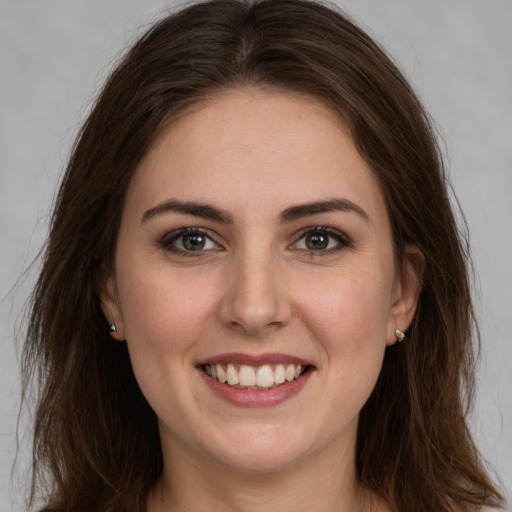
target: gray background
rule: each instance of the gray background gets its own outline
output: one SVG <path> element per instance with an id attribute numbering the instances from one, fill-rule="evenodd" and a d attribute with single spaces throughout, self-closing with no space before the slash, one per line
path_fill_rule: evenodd
<path id="1" fill-rule="evenodd" d="M 512 298 L 511 246 L 512 240 L 512 0 L 341 0 L 337 1 L 389 49 L 406 72 L 438 124 L 454 186 L 468 221 L 477 275 L 475 290 L 483 337 L 483 351 L 478 381 L 478 395 L 472 422 L 477 442 L 510 493 L 512 489 L 512 345 L 509 333 Z M 44 239 L 50 206 L 69 147 L 94 95 L 118 52 L 148 24 L 177 2 L 124 0 L 0 0 L 0 317 L 1 327 L 0 376 L 0 511 L 22 510 L 21 499 L 28 480 L 25 466 L 29 450 L 29 436 L 22 433 L 30 418 L 22 418 L 18 469 L 10 484 L 11 467 L 16 448 L 15 432 L 19 401 L 19 377 L 14 328 L 21 323 L 20 312 L 37 272 L 37 266 L 22 276 L 24 270 L 36 255 Z"/>

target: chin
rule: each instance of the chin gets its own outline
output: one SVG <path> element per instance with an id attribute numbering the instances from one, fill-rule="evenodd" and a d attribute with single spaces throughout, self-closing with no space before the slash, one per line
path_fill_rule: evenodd
<path id="1" fill-rule="evenodd" d="M 268 425 L 260 426 L 249 427 L 242 432 L 231 433 L 214 448 L 210 446 L 210 452 L 215 459 L 224 466 L 240 472 L 255 473 L 265 473 L 279 471 L 296 464 L 300 460 L 306 457 L 311 448 L 307 442 L 307 435 L 289 432 L 281 427 L 272 426 L 270 429 Z"/>
<path id="2" fill-rule="evenodd" d="M 284 470 L 289 467 L 295 466 L 300 458 L 297 453 L 281 453 L 262 452 L 256 453 L 253 449 L 249 452 L 239 452 L 220 455 L 217 460 L 224 466 L 240 473 L 257 474 L 275 473 Z"/>

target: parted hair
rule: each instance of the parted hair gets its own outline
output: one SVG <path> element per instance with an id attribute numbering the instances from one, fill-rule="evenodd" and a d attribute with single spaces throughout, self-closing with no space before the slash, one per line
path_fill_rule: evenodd
<path id="1" fill-rule="evenodd" d="M 304 0 L 214 0 L 195 3 L 168 15 L 152 26 L 121 58 L 102 89 L 76 140 L 56 199 L 38 281 L 33 293 L 23 359 L 25 391 L 34 383 L 38 391 L 34 431 L 32 483 L 29 508 L 42 498 L 46 511 L 145 511 L 147 494 L 162 472 L 162 458 L 156 417 L 136 383 L 125 344 L 111 340 L 97 295 L 103 279 L 112 269 L 124 198 L 138 164 L 163 127 L 200 100 L 246 86 L 304 95 L 322 102 L 335 112 L 349 130 L 359 152 L 375 174 L 385 198 L 392 228 L 396 261 L 404 259 L 406 244 L 413 244 L 424 254 L 426 264 L 417 311 L 407 334 L 407 342 L 387 348 L 379 381 L 360 415 L 356 451 L 356 469 L 359 482 L 384 498 L 394 512 L 467 512 L 500 505 L 502 498 L 490 478 L 468 430 L 467 415 L 471 404 L 478 339 L 470 294 L 468 245 L 463 231 L 458 227 L 449 199 L 449 188 L 432 123 L 402 73 L 381 48 L 344 13 L 323 3 Z"/>

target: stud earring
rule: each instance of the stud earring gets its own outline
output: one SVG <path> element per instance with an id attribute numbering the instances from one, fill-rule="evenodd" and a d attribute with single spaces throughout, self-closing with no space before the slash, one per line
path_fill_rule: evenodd
<path id="1" fill-rule="evenodd" d="M 403 342 L 405 338 L 405 335 L 401 330 L 397 329 L 396 328 L 395 333 L 396 337 L 399 342 Z"/>
<path id="2" fill-rule="evenodd" d="M 116 333 L 117 331 L 116 327 L 114 323 L 112 323 L 109 328 L 110 333 L 113 334 L 111 333 Z"/>

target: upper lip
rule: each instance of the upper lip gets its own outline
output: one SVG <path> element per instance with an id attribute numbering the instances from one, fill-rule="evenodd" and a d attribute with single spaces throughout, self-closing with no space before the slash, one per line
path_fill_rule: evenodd
<path id="1" fill-rule="evenodd" d="M 292 355 L 281 353 L 266 353 L 254 355 L 255 354 L 235 353 L 226 353 L 222 354 L 219 354 L 199 362 L 198 366 L 203 365 L 207 365 L 231 363 L 239 365 L 258 366 L 277 364 L 292 364 L 306 366 L 313 366 L 311 362 Z"/>

